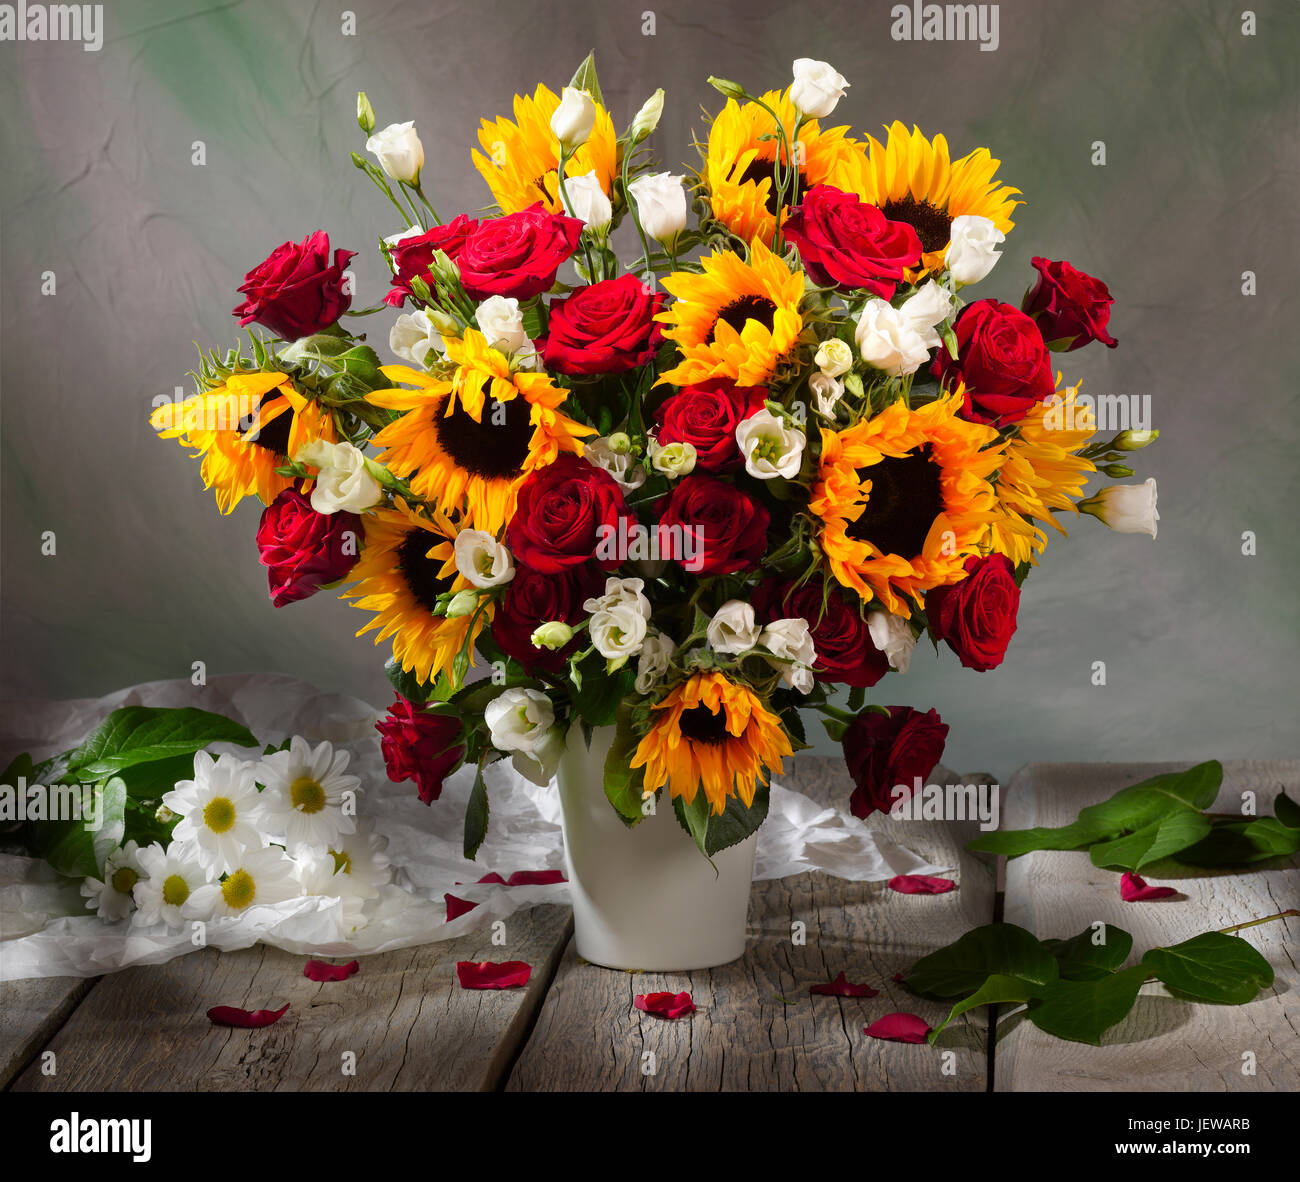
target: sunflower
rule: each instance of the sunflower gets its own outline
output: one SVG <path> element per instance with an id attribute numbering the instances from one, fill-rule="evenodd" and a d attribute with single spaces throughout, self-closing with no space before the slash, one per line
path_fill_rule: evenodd
<path id="1" fill-rule="evenodd" d="M 995 514 L 994 490 L 988 478 L 1002 459 L 996 430 L 958 418 L 964 394 L 960 391 L 912 410 L 903 399 L 839 432 L 823 429 L 820 469 L 809 507 L 823 522 L 819 544 L 836 579 L 868 600 L 874 593 L 892 614 L 907 614 L 901 597 L 962 579 L 966 558 L 979 552 L 979 544 Z"/>
<path id="2" fill-rule="evenodd" d="M 508 359 L 490 346 L 478 330 L 467 330 L 462 339 L 446 339 L 447 355 L 457 368 L 449 380 L 401 366 L 382 367 L 387 377 L 419 388 L 378 390 L 366 396 L 374 405 L 406 412 L 374 436 L 374 444 L 387 449 L 378 458 L 398 476 L 409 477 L 413 493 L 432 502 L 445 514 L 466 510 L 476 527 L 496 534 L 513 513 L 517 491 L 527 474 L 552 462 L 561 451 L 582 454 L 581 438 L 595 431 L 567 417 L 559 409 L 566 395 L 545 372 L 511 371 Z"/>
<path id="3" fill-rule="evenodd" d="M 375 645 L 392 636 L 394 656 L 404 671 L 412 672 L 425 683 L 446 671 L 450 677 L 456 656 L 467 644 L 473 665 L 473 643 L 492 617 L 491 599 L 482 611 L 450 619 L 436 613 L 438 595 L 470 588 L 471 584 L 457 570 L 454 553 L 457 528 L 448 517 L 435 511 L 426 516 L 417 514 L 399 497 L 393 509 L 378 509 L 364 516 L 365 538 L 361 556 L 348 577 L 354 584 L 340 598 L 356 600 L 350 606 L 375 613 L 375 618 L 357 632 L 358 637 L 376 628 Z"/>
<path id="4" fill-rule="evenodd" d="M 1000 162 L 985 148 L 978 148 L 956 162 L 950 161 L 948 146 L 942 134 L 930 141 L 915 126 L 910 134 L 900 121 L 889 126 L 886 146 L 869 136 L 869 163 L 865 179 L 864 201 L 879 206 L 890 220 L 908 222 L 916 231 L 924 250 L 920 269 L 908 273 L 914 281 L 930 271 L 942 271 L 953 219 L 963 214 L 987 217 L 1003 234 L 1013 229 L 1012 213 L 1020 201 L 1014 200 L 1021 190 L 997 183 L 994 178 Z"/>
<path id="5" fill-rule="evenodd" d="M 712 123 L 704 155 L 704 166 L 700 174 L 714 217 L 745 243 L 759 237 L 767 246 L 772 244 L 776 225 L 777 197 L 772 172 L 780 142 L 774 117 L 753 101 L 742 104 L 731 98 Z M 801 193 L 818 184 L 827 184 L 862 196 L 867 166 L 865 147 L 846 136 L 847 126 L 823 130 L 815 119 L 800 128 L 795 151 Z M 779 114 L 787 139 L 791 137 L 798 115 L 787 91 L 765 93 L 762 101 Z"/>
<path id="6" fill-rule="evenodd" d="M 275 471 L 285 465 L 303 444 L 320 439 L 336 441 L 333 418 L 295 390 L 287 373 L 232 373 L 223 384 L 190 397 L 180 404 L 172 402 L 154 409 L 150 422 L 161 438 L 174 438 L 204 457 L 201 470 L 205 488 L 214 487 L 220 512 L 228 515 L 244 496 L 255 494 L 267 505 L 294 480 Z"/>
<path id="7" fill-rule="evenodd" d="M 1004 554 L 1015 564 L 1036 563 L 1035 553 L 1041 553 L 1047 544 L 1047 534 L 1033 522 L 1046 522 L 1063 535 L 1065 531 L 1051 510 L 1075 510 L 1074 498 L 1080 497 L 1095 465 L 1088 459 L 1077 454 L 1095 433 L 1095 419 L 1090 405 L 1076 403 L 1077 386 L 1058 391 L 1058 399 L 1036 405 L 1017 425 L 1018 430 L 1007 443 L 995 486 L 998 514 L 989 527 L 986 543 L 993 551 Z"/>
<path id="8" fill-rule="evenodd" d="M 655 318 L 665 324 L 664 335 L 676 342 L 684 360 L 658 380 L 684 387 L 713 378 L 727 378 L 742 386 L 762 385 L 780 366 L 802 330 L 800 304 L 804 291 L 804 273 L 790 271 L 782 260 L 757 239 L 751 245 L 748 262 L 733 252 L 719 252 L 700 259 L 704 274 L 677 271 L 663 279 L 663 285 L 677 299 Z"/>
<path id="9" fill-rule="evenodd" d="M 540 201 L 550 213 L 564 213 L 558 186 L 559 145 L 549 123 L 561 100 L 544 85 L 539 85 L 532 97 L 514 96 L 514 119 L 483 120 L 478 138 L 484 152 L 472 151 L 472 159 L 504 214 L 518 212 Z M 595 123 L 589 139 L 573 153 L 566 167 L 567 178 L 594 172 L 605 196 L 612 196 L 614 179 L 618 171 L 618 150 L 613 123 L 607 111 L 597 103 Z"/>
<path id="10" fill-rule="evenodd" d="M 782 759 L 793 754 L 792 746 L 777 716 L 769 711 L 752 691 L 716 672 L 696 673 L 672 689 L 653 709 L 662 711 L 638 746 L 630 767 L 645 767 L 645 791 L 649 792 L 667 784 L 671 798 L 681 797 L 688 806 L 694 801 L 698 789 L 702 787 L 715 815 L 724 812 L 728 796 L 738 795 L 747 807 L 752 806 L 758 782 L 767 782 L 767 770 L 783 771 Z"/>

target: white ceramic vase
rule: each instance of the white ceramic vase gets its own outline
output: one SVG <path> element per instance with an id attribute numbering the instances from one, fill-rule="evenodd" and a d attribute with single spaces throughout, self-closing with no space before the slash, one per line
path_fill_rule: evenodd
<path id="1" fill-rule="evenodd" d="M 717 874 L 676 819 L 666 794 L 660 797 L 658 810 L 629 830 L 618 816 L 604 792 L 604 763 L 615 734 L 613 726 L 594 730 L 588 750 L 579 725 L 570 728 L 567 747 L 559 766 L 558 783 L 563 815 L 567 873 L 573 902 L 577 951 L 585 960 L 611 968 L 668 972 L 714 967 L 738 959 L 745 950 L 748 901 L 753 874 L 756 834 L 713 856 Z"/>

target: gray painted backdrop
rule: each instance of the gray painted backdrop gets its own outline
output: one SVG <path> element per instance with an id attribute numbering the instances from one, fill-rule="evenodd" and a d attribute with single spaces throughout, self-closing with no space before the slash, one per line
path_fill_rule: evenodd
<path id="1" fill-rule="evenodd" d="M 1028 760 L 1293 756 L 1296 702 L 1297 306 L 1297 5 L 1291 0 L 1257 3 L 1258 35 L 1242 36 L 1239 3 L 1017 2 L 1000 4 L 1000 47 L 891 41 L 889 4 L 683 0 L 555 4 L 349 1 L 357 34 L 341 36 L 340 5 L 108 1 L 102 52 L 65 44 L 0 44 L 3 168 L 3 650 L 9 695 L 85 696 L 144 680 L 183 676 L 201 659 L 210 673 L 274 669 L 384 703 L 383 652 L 351 634 L 367 617 L 325 596 L 275 612 L 252 543 L 258 509 L 249 502 L 224 520 L 179 447 L 156 440 L 145 422 L 152 398 L 170 391 L 193 362 L 192 342 L 227 343 L 242 273 L 281 241 L 321 227 L 355 250 L 363 305 L 379 297 L 384 275 L 374 238 L 400 228 L 347 158 L 362 143 L 353 121 L 355 91 L 367 89 L 383 122 L 415 118 L 427 149 L 426 177 L 445 216 L 488 200 L 468 157 L 480 116 L 507 112 L 515 89 L 560 85 L 594 45 L 603 85 L 620 127 L 655 85 L 669 93 L 657 146 L 666 164 L 687 160 L 711 72 L 757 87 L 784 85 L 797 55 L 831 60 L 854 84 L 834 118 L 868 132 L 895 118 L 946 134 L 957 153 L 987 144 L 1027 199 L 998 269 L 980 291 L 1018 301 L 1034 254 L 1068 259 L 1110 283 L 1118 350 L 1094 346 L 1065 359 L 1088 393 L 1150 393 L 1162 441 L 1141 463 L 1161 483 L 1160 539 L 1113 535 L 1089 519 L 1052 544 L 1022 603 L 1019 632 L 1001 669 L 978 675 L 919 648 L 911 674 L 882 684 L 883 701 L 936 706 L 953 727 L 946 764 L 1002 775 Z M 40 295 L 40 274 L 57 273 L 57 296 Z M 1090 164 L 1092 141 L 1106 141 L 1107 166 Z M 1258 274 L 1258 295 L 1240 294 L 1244 270 Z M 206 167 L 190 164 L 195 139 L 207 143 Z M 1095 660 L 1107 662 L 1107 685 L 1090 684 Z M 1258 555 L 1242 556 L 1244 530 L 1256 532 Z M 39 554 L 45 530 L 57 536 L 55 557 Z"/>

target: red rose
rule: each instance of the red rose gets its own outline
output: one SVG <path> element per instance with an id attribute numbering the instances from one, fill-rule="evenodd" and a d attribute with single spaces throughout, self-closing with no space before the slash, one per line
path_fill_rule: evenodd
<path id="1" fill-rule="evenodd" d="M 462 213 L 445 225 L 434 227 L 422 234 L 405 239 L 389 249 L 395 269 L 391 288 L 384 298 L 385 303 L 394 307 L 401 307 L 407 297 L 413 294 L 410 286 L 412 279 L 420 278 L 433 287 L 431 268 L 435 251 L 441 250 L 452 259 L 456 259 L 468 236 L 480 224 Z"/>
<path id="2" fill-rule="evenodd" d="M 635 520 L 627 509 L 622 491 L 610 474 L 566 452 L 549 465 L 531 474 L 520 487 L 515 514 L 507 528 L 506 541 L 517 561 L 547 575 L 568 570 L 591 560 L 604 540 L 617 537 L 621 520 L 626 520 L 630 526 Z M 617 556 L 601 554 L 601 566 L 611 570 L 619 564 Z"/>
<path id="3" fill-rule="evenodd" d="M 346 510 L 327 515 L 316 512 L 307 497 L 293 488 L 286 488 L 263 510 L 256 536 L 260 561 L 268 570 L 269 593 L 274 606 L 278 607 L 310 597 L 324 585 L 345 578 L 357 560 L 362 529 L 360 517 Z"/>
<path id="4" fill-rule="evenodd" d="M 552 574 L 545 574 L 520 564 L 497 608 L 492 624 L 492 637 L 503 652 L 521 662 L 530 674 L 537 670 L 556 672 L 563 668 L 569 657 L 583 642 L 582 635 L 576 636 L 567 646 L 554 651 L 534 646 L 531 640 L 532 633 L 543 623 L 553 620 L 574 624 L 585 617 L 584 600 L 603 594 L 604 578 L 591 564 Z"/>
<path id="5" fill-rule="evenodd" d="M 873 643 L 866 623 L 857 608 L 833 588 L 826 595 L 821 580 L 811 580 L 796 589 L 794 581 L 766 579 L 755 588 L 751 600 L 758 622 L 763 625 L 780 618 L 802 618 L 807 620 L 817 653 L 815 668 L 820 679 L 856 687 L 873 687 L 890 669 L 888 658 Z"/>
<path id="6" fill-rule="evenodd" d="M 743 461 L 735 436 L 737 426 L 762 408 L 769 392 L 763 387 L 738 387 L 728 379 L 713 379 L 697 385 L 684 387 L 664 401 L 657 413 L 656 438 L 660 444 L 689 443 L 696 449 L 696 471 L 718 473 L 738 468 Z"/>
<path id="7" fill-rule="evenodd" d="M 600 281 L 550 303 L 548 335 L 537 343 L 548 368 L 569 375 L 619 373 L 648 364 L 662 338 L 661 326 L 652 318 L 661 310 L 664 295 L 650 293 L 639 279 L 630 274 L 617 279 Z"/>
<path id="8" fill-rule="evenodd" d="M 943 347 L 938 350 L 930 371 L 945 387 L 954 388 L 959 380 L 965 383 L 966 401 L 962 414 L 967 420 L 1001 427 L 1019 421 L 1036 404 L 1054 395 L 1055 387 L 1050 356 L 1035 322 L 1015 307 L 988 298 L 971 304 L 960 313 L 954 327 L 959 355 L 955 361 Z"/>
<path id="9" fill-rule="evenodd" d="M 946 642 L 958 656 L 963 666 L 981 671 L 992 669 L 1002 662 L 1009 642 L 1016 629 L 1020 590 L 1015 581 L 1012 563 L 1005 555 L 992 554 L 986 557 L 972 556 L 966 563 L 967 576 L 956 584 L 933 588 L 925 597 L 927 616 L 935 635 Z"/>
<path id="10" fill-rule="evenodd" d="M 1042 338 L 1060 351 L 1073 351 L 1095 340 L 1113 348 L 1119 343 L 1110 336 L 1107 328 L 1113 300 L 1105 283 L 1075 268 L 1067 261 L 1055 262 L 1035 256 L 1030 262 L 1039 273 L 1038 283 L 1022 302 L 1022 309 L 1037 322 Z"/>
<path id="11" fill-rule="evenodd" d="M 318 332 L 334 324 L 351 305 L 351 294 L 344 289 L 343 271 L 356 252 L 336 250 L 331 263 L 328 233 L 317 231 L 298 244 L 287 242 L 276 248 L 267 259 L 246 274 L 245 281 L 238 290 L 248 298 L 232 312 L 243 326 L 256 321 L 284 340 L 295 340 Z"/>
<path id="12" fill-rule="evenodd" d="M 473 299 L 482 300 L 494 295 L 525 300 L 548 290 L 553 284 L 559 267 L 576 249 L 585 224 L 580 219 L 547 213 L 540 202 L 525 210 L 479 223 L 467 236 L 456 257 L 463 286 Z"/>
<path id="13" fill-rule="evenodd" d="M 680 480 L 668 497 L 660 517 L 660 526 L 680 527 L 691 532 L 682 539 L 683 551 L 678 559 L 688 572 L 705 574 L 726 574 L 754 568 L 766 549 L 770 517 L 766 508 L 746 493 L 726 482 L 706 474 L 691 474 Z"/>
<path id="14" fill-rule="evenodd" d="M 785 236 L 798 247 L 807 274 L 818 286 L 868 290 L 886 300 L 891 298 L 907 267 L 919 262 L 923 248 L 914 228 L 905 222 L 890 221 L 878 207 L 864 203 L 852 194 L 825 184 L 809 188 L 800 204 L 792 210 L 784 226 Z"/>
<path id="15" fill-rule="evenodd" d="M 458 744 L 463 725 L 457 717 L 429 713 L 399 695 L 389 708 L 388 715 L 375 726 L 382 736 L 381 748 L 389 779 L 395 783 L 410 779 L 416 782 L 420 800 L 428 805 L 439 798 L 445 779 L 461 761 L 464 749 Z"/>
<path id="16" fill-rule="evenodd" d="M 890 706 L 888 716 L 870 708 L 857 715 L 846 731 L 842 741 L 845 760 L 856 787 L 850 798 L 852 814 L 863 819 L 878 810 L 887 814 L 898 800 L 910 798 L 917 776 L 924 782 L 942 757 L 948 729 L 934 709 L 922 714 L 910 707 Z M 908 789 L 903 796 L 897 798 L 892 790 L 900 785 Z"/>

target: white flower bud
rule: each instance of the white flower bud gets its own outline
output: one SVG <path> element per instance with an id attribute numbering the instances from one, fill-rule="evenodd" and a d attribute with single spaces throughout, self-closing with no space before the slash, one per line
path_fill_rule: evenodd
<path id="1" fill-rule="evenodd" d="M 920 334 L 886 300 L 875 298 L 867 301 L 854 334 L 862 356 L 868 364 L 895 377 L 913 373 L 928 359 L 928 350 Z"/>
<path id="2" fill-rule="evenodd" d="M 366 468 L 365 458 L 359 449 L 347 442 L 332 443 L 322 440 L 316 440 L 301 446 L 294 458 L 296 462 L 319 469 L 310 497 L 312 507 L 316 512 L 327 515 L 342 511 L 359 514 L 379 503 L 382 498 L 381 486 Z"/>
<path id="3" fill-rule="evenodd" d="M 1143 483 L 1136 485 L 1114 485 L 1104 488 L 1094 496 L 1078 504 L 1077 508 L 1096 517 L 1114 531 L 1124 533 L 1144 533 L 1155 539 L 1157 535 L 1157 491 L 1155 478 L 1150 478 Z"/>
<path id="4" fill-rule="evenodd" d="M 813 118 L 822 118 L 832 113 L 850 83 L 827 63 L 807 58 L 800 58 L 793 62 L 793 82 L 790 93 L 791 100 L 799 111 Z"/>
<path id="5" fill-rule="evenodd" d="M 749 603 L 739 600 L 729 600 L 718 609 L 708 625 L 706 636 L 709 646 L 717 653 L 727 655 L 739 654 L 753 648 L 758 643 L 761 629 L 757 624 L 753 607 Z"/>
<path id="6" fill-rule="evenodd" d="M 587 141 L 593 129 L 596 116 L 596 107 L 591 95 L 586 91 L 567 86 L 563 89 L 561 101 L 550 121 L 551 130 L 567 153 L 571 153 Z"/>
<path id="7" fill-rule="evenodd" d="M 571 641 L 574 634 L 573 628 L 562 621 L 549 621 L 541 625 L 531 634 L 530 641 L 534 647 L 543 648 L 554 651 L 561 649 Z"/>
<path id="8" fill-rule="evenodd" d="M 421 170 L 424 164 L 424 150 L 413 121 L 398 124 L 390 124 L 381 131 L 368 137 L 365 149 L 377 157 L 384 172 L 393 179 L 413 185 L 418 183 Z"/>
<path id="9" fill-rule="evenodd" d="M 569 215 L 583 221 L 591 231 L 602 231 L 608 227 L 612 219 L 612 203 L 603 190 L 594 170 L 585 174 L 566 177 L 562 192 L 566 211 Z"/>
<path id="10" fill-rule="evenodd" d="M 950 241 L 945 254 L 946 266 L 958 284 L 964 285 L 976 283 L 986 277 L 997 263 L 1001 253 L 993 248 L 1005 241 L 1005 235 L 995 227 L 990 219 L 976 215 L 960 215 L 952 221 L 949 233 Z"/>
<path id="11" fill-rule="evenodd" d="M 839 378 L 853 367 L 854 360 L 852 349 L 843 341 L 838 338 L 832 338 L 822 343 L 814 357 L 814 361 L 824 375 L 831 378 Z"/>
<path id="12" fill-rule="evenodd" d="M 683 177 L 665 173 L 647 174 L 630 182 L 628 189 L 636 208 L 640 223 L 645 232 L 671 249 L 686 225 L 688 217 L 686 194 L 682 186 Z"/>

